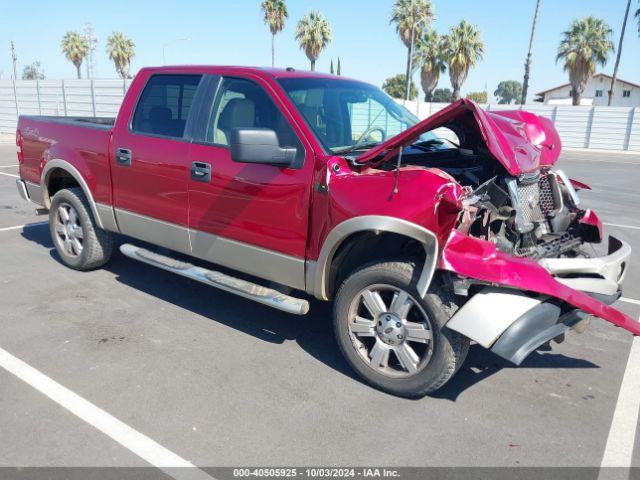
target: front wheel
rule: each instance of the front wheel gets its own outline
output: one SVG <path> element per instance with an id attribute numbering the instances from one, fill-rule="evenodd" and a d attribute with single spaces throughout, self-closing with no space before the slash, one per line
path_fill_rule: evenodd
<path id="1" fill-rule="evenodd" d="M 453 376 L 465 359 L 469 345 L 469 339 L 446 328 L 445 324 L 455 309 L 455 305 L 438 288 L 432 288 L 425 298 L 420 297 L 415 287 L 418 274 L 410 262 L 385 262 L 367 266 L 357 271 L 344 281 L 336 297 L 334 308 L 334 327 L 338 343 L 349 364 L 362 378 L 375 387 L 396 395 L 408 397 L 420 397 L 439 389 Z"/>

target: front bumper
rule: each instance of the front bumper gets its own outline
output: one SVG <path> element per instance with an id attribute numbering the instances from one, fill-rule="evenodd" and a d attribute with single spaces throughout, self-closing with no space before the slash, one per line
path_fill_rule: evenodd
<path id="1" fill-rule="evenodd" d="M 487 348 L 494 348 L 502 336 L 513 327 L 510 334 L 513 341 L 509 342 L 504 356 L 515 362 L 522 361 L 524 353 L 532 351 L 532 344 L 529 340 L 535 337 L 543 343 L 562 329 L 572 326 L 563 313 L 574 311 L 583 315 L 593 315 L 625 329 L 636 335 L 640 335 L 640 323 L 609 305 L 620 296 L 620 285 L 624 278 L 628 265 L 631 249 L 626 243 L 614 238 L 609 240 L 609 253 L 602 257 L 586 259 L 553 259 L 537 262 L 527 258 L 515 257 L 499 251 L 492 243 L 464 235 L 454 230 L 448 239 L 443 249 L 440 261 L 440 268 L 468 278 L 477 280 L 489 285 L 469 299 L 448 322 L 448 327 L 465 335 Z M 547 303 L 560 307 L 556 315 L 538 315 L 538 312 L 556 310 L 542 305 Z M 519 329 L 528 332 L 523 336 L 517 333 Z"/>
<path id="2" fill-rule="evenodd" d="M 538 262 L 561 283 L 571 288 L 592 294 L 597 297 L 619 297 L 620 287 L 625 277 L 632 248 L 626 243 L 610 235 L 607 256 L 592 258 L 553 258 L 543 259 Z"/>

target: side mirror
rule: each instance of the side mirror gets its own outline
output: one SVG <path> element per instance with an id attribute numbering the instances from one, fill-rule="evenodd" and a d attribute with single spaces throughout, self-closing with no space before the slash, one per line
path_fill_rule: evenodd
<path id="1" fill-rule="evenodd" d="M 231 130 L 230 135 L 230 146 L 231 158 L 234 162 L 279 165 L 287 166 L 292 164 L 296 157 L 297 152 L 297 148 L 281 148 L 275 131 L 270 129 L 262 128 L 236 128 Z"/>

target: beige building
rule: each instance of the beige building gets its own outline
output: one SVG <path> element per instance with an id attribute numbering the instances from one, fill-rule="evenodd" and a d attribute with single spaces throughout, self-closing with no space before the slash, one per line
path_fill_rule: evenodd
<path id="1" fill-rule="evenodd" d="M 601 73 L 597 73 L 591 77 L 583 93 L 581 100 L 581 105 L 607 106 L 608 102 L 608 93 L 610 89 L 612 76 Z M 617 78 L 616 82 L 614 94 L 611 105 L 621 107 L 636 107 L 640 106 L 640 85 Z M 571 89 L 571 85 L 568 83 L 536 93 L 535 101 L 551 105 L 572 105 Z"/>

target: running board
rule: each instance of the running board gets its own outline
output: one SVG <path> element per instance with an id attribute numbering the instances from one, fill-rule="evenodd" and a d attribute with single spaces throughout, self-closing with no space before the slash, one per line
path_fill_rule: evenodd
<path id="1" fill-rule="evenodd" d="M 292 314 L 303 315 L 309 312 L 309 302 L 305 300 L 286 295 L 276 290 L 218 272 L 195 266 L 189 263 L 180 261 L 130 244 L 124 244 L 119 248 L 123 254 L 134 259 L 180 275 L 257 302 Z"/>

